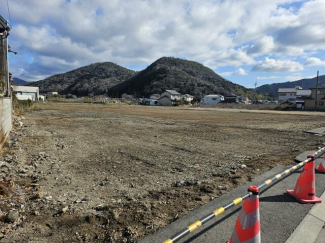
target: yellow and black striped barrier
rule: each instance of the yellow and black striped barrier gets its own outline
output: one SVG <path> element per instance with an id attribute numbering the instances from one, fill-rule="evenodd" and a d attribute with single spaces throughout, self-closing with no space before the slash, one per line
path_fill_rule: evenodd
<path id="1" fill-rule="evenodd" d="M 178 241 L 184 237 L 185 236 L 193 232 L 212 219 L 218 216 L 224 212 L 228 209 L 234 206 L 239 204 L 247 198 L 253 195 L 252 192 L 248 192 L 248 193 L 241 197 L 239 197 L 235 199 L 230 203 L 224 206 L 217 209 L 212 213 L 195 222 L 182 231 L 178 233 L 174 236 L 170 238 L 163 242 L 164 243 L 174 243 Z M 305 160 L 296 165 L 295 165 L 279 174 L 276 175 L 270 179 L 267 180 L 260 185 L 258 186 L 259 190 L 271 184 L 279 179 L 284 177 L 299 169 L 314 159 L 313 157 L 307 157 L 309 158 Z M 316 158 L 325 152 L 325 146 L 317 151 L 313 154 Z"/>

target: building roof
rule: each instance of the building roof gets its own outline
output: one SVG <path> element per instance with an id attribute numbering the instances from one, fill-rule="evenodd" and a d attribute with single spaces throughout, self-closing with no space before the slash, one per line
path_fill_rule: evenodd
<path id="1" fill-rule="evenodd" d="M 205 97 L 222 97 L 222 95 L 216 94 L 212 94 L 208 95 L 203 96 Z"/>
<path id="2" fill-rule="evenodd" d="M 184 96 L 189 98 L 193 98 L 194 96 L 187 94 L 184 95 Z"/>
<path id="3" fill-rule="evenodd" d="M 39 88 L 39 87 L 23 86 L 12 86 L 13 91 L 18 92 L 29 92 L 33 93 L 38 92 Z"/>
<path id="4" fill-rule="evenodd" d="M 156 99 L 160 98 L 160 94 L 153 94 L 149 97 L 152 99 Z"/>
<path id="5" fill-rule="evenodd" d="M 164 98 L 166 98 L 170 100 L 172 100 L 167 96 L 163 96 L 158 99 L 159 100 L 160 100 Z"/>
<path id="6" fill-rule="evenodd" d="M 312 91 L 310 90 L 297 90 L 297 91 L 296 95 L 299 96 L 306 96 L 307 97 L 311 95 Z"/>
<path id="7" fill-rule="evenodd" d="M 174 90 L 167 90 L 165 91 L 173 95 L 181 95 L 181 94 Z"/>
<path id="8" fill-rule="evenodd" d="M 278 93 L 292 93 L 297 92 L 297 89 L 295 88 L 279 88 L 278 91 Z"/>
<path id="9" fill-rule="evenodd" d="M 325 85 L 318 85 L 317 89 L 318 88 L 319 89 L 325 89 Z M 316 84 L 315 86 L 314 84 L 314 86 L 310 87 L 310 89 L 316 89 Z"/>

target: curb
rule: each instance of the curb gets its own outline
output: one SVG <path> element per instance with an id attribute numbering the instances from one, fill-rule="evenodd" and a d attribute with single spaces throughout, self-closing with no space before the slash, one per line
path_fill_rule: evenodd
<path id="1" fill-rule="evenodd" d="M 319 234 L 323 228 L 325 223 L 325 191 L 320 198 L 323 200 L 323 203 L 317 204 L 313 207 L 301 222 L 295 230 L 290 236 L 285 243 L 298 243 L 315 242 Z"/>

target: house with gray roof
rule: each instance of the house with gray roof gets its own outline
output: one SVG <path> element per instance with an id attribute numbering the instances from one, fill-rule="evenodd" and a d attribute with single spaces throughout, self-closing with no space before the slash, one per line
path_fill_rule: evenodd
<path id="1" fill-rule="evenodd" d="M 161 97 L 165 97 L 165 96 L 172 100 L 180 100 L 181 98 L 181 94 L 174 90 L 167 90 L 161 94 Z"/>
<path id="2" fill-rule="evenodd" d="M 298 86 L 294 88 L 279 88 L 278 91 L 278 97 L 279 103 L 289 102 L 292 103 L 296 103 L 296 97 L 297 91 L 302 89 L 302 88 Z"/>
<path id="3" fill-rule="evenodd" d="M 164 96 L 160 97 L 157 101 L 157 105 L 160 106 L 171 106 L 175 103 L 172 102 L 174 101 L 172 100 L 167 96 Z"/>
<path id="4" fill-rule="evenodd" d="M 150 97 L 150 99 L 157 100 L 162 96 L 159 94 L 152 94 Z"/>

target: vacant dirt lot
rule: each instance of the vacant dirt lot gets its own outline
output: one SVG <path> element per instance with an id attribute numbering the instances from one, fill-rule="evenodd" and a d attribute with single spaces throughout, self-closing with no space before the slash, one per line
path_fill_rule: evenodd
<path id="1" fill-rule="evenodd" d="M 13 131 L 1 160 L 0 172 L 3 179 L 11 189 L 7 191 L 0 201 L 2 216 L 0 227 L 2 242 L 134 242 L 145 235 L 153 232 L 201 205 L 262 173 L 278 164 L 292 164 L 295 156 L 303 151 L 316 148 L 324 143 L 324 138 L 304 133 L 303 130 L 325 126 L 325 113 L 280 112 L 268 111 L 252 111 L 219 109 L 144 107 L 139 106 L 49 103 L 39 105 L 26 115 L 23 126 Z M 14 208 L 19 217 L 10 221 L 5 214 Z"/>

